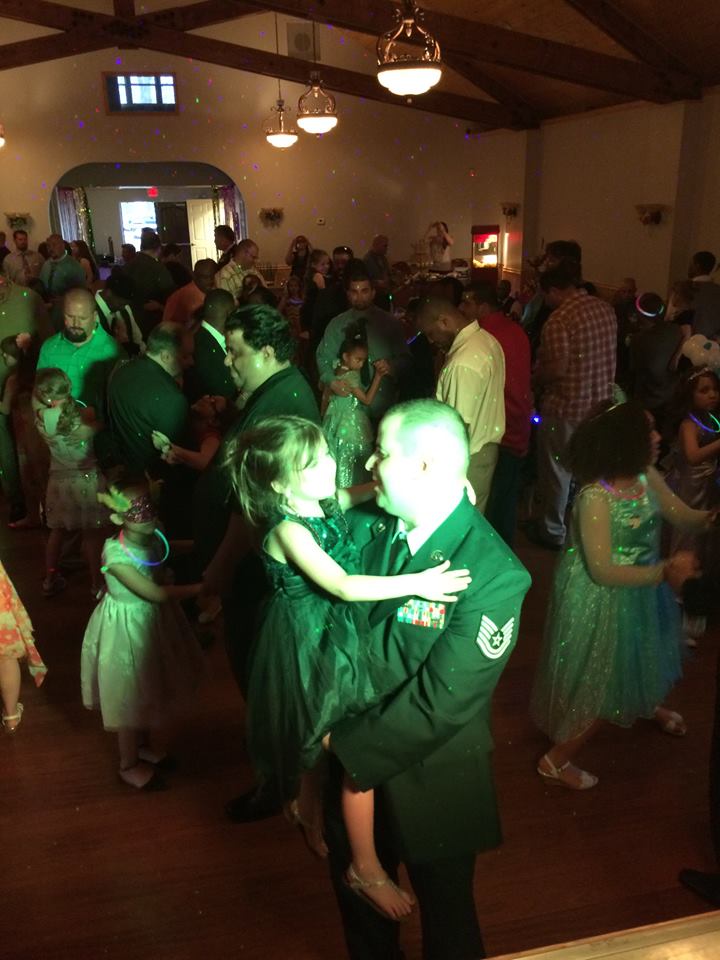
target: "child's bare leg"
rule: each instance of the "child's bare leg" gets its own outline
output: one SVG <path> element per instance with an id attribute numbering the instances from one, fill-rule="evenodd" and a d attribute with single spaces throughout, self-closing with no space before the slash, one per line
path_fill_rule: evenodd
<path id="1" fill-rule="evenodd" d="M 84 530 L 82 536 L 82 549 L 90 571 L 91 585 L 93 592 L 97 593 L 100 589 L 102 585 L 102 577 L 101 573 L 102 557 L 103 535 L 101 531 L 92 529 L 94 530 Z"/>
<path id="2" fill-rule="evenodd" d="M 290 804 L 290 818 L 302 829 L 306 843 L 311 851 L 321 858 L 327 857 L 328 850 L 323 837 L 322 796 L 325 775 L 325 770 L 321 763 L 312 769 L 307 771 L 302 775 L 297 799 Z"/>
<path id="3" fill-rule="evenodd" d="M 64 530 L 57 528 L 50 530 L 46 546 L 45 554 L 46 576 L 51 577 L 57 573 L 61 548 L 64 537 Z"/>
<path id="4" fill-rule="evenodd" d="M 140 760 L 138 754 L 140 734 L 137 730 L 122 727 L 118 732 L 118 741 L 120 760 L 119 776 L 124 782 L 139 789 L 145 786 L 154 776 L 154 770 L 151 765 Z"/>
<path id="5" fill-rule="evenodd" d="M 21 677 L 18 659 L 3 657 L 0 661 L 0 695 L 2 699 L 2 714 L 9 717 L 18 715 L 18 704 L 21 682 Z M 12 730 L 19 724 L 19 720 L 5 722 L 6 729 Z"/>
<path id="6" fill-rule="evenodd" d="M 342 798 L 343 815 L 353 858 L 348 875 L 349 882 L 391 919 L 399 919 L 409 914 L 415 901 L 411 894 L 397 887 L 388 876 L 378 858 L 374 842 L 374 791 L 359 792 L 346 773 L 343 785 Z"/>

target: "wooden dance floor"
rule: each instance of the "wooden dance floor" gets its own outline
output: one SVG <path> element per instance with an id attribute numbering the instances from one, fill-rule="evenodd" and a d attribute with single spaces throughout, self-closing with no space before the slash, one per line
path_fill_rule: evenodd
<path id="1" fill-rule="evenodd" d="M 91 604 L 85 575 L 73 574 L 66 593 L 50 600 L 41 597 L 42 537 L 39 532 L 0 532 L 0 554 L 34 621 L 38 646 L 50 671 L 38 691 L 24 675 L 25 718 L 16 736 L 0 735 L 0 864 L 0 956 L 12 960 L 216 960 L 341 960 L 345 951 L 324 865 L 310 858 L 293 829 L 279 818 L 252 825 L 233 825 L 223 817 L 224 802 L 250 785 L 251 775 L 243 745 L 243 709 L 218 638 L 207 653 L 211 676 L 192 706 L 177 743 L 178 768 L 167 792 L 143 795 L 116 781 L 116 746 L 95 715 L 84 710 L 79 696 L 79 652 Z M 664 735 L 650 722 L 639 723 L 634 730 L 606 729 L 587 749 L 581 761 L 602 780 L 597 788 L 584 795 L 545 785 L 535 773 L 535 763 L 546 744 L 527 719 L 527 705 L 555 555 L 527 546 L 521 538 L 518 551 L 535 580 L 525 608 L 519 643 L 495 697 L 496 772 L 505 834 L 504 845 L 478 859 L 476 896 L 489 954 L 506 955 L 705 912 L 701 901 L 677 885 L 679 867 L 712 868 L 707 811 L 707 766 L 719 632 L 712 630 L 687 664 L 685 678 L 670 702 L 684 713 L 690 728 L 684 741 Z M 402 929 L 407 960 L 420 958 L 419 922 L 415 917 Z"/>

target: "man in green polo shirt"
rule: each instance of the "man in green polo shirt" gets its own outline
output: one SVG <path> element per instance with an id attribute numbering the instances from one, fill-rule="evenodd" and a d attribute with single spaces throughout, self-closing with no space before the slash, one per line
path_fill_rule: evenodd
<path id="1" fill-rule="evenodd" d="M 95 410 L 99 419 L 104 420 L 105 414 L 108 379 L 116 363 L 124 354 L 117 341 L 107 333 L 98 320 L 96 305 L 92 292 L 85 288 L 75 288 L 66 293 L 62 301 L 63 329 L 42 344 L 37 368 L 60 368 L 67 374 L 71 383 L 73 397 Z"/>

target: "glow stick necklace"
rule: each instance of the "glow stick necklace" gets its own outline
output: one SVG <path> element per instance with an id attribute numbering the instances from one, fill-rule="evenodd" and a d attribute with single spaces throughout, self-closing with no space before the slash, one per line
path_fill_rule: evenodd
<path id="1" fill-rule="evenodd" d="M 698 426 L 705 431 L 716 434 L 720 432 L 720 420 L 711 413 L 708 412 L 708 415 L 715 425 L 715 427 L 709 426 L 705 424 L 691 413 L 689 413 L 689 418 Z"/>
<path id="2" fill-rule="evenodd" d="M 645 495 L 647 487 L 641 482 L 639 492 L 637 489 L 638 483 L 627 489 L 635 492 L 628 493 L 617 489 L 601 478 L 597 481 L 603 489 L 620 499 L 629 500 L 636 500 L 641 498 Z"/>
<path id="3" fill-rule="evenodd" d="M 162 532 L 156 528 L 153 532 L 156 537 L 161 541 L 165 549 L 165 553 L 161 560 L 156 561 L 146 560 L 133 553 L 125 544 L 123 529 L 119 532 L 118 540 L 124 552 L 132 559 L 136 562 L 144 566 L 152 567 L 161 565 L 167 560 L 170 550 L 168 541 Z"/>

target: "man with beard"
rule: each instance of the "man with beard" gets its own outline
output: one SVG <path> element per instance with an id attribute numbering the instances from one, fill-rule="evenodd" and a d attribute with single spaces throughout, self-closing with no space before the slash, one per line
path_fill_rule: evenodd
<path id="1" fill-rule="evenodd" d="M 111 372 L 118 360 L 124 356 L 122 349 L 114 338 L 108 334 L 99 322 L 96 303 L 92 292 L 85 288 L 76 288 L 68 291 L 62 300 L 63 329 L 43 343 L 40 352 L 37 368 L 59 368 L 65 371 L 72 385 L 72 397 L 93 408 L 100 419 L 104 418 L 108 380 Z"/>

